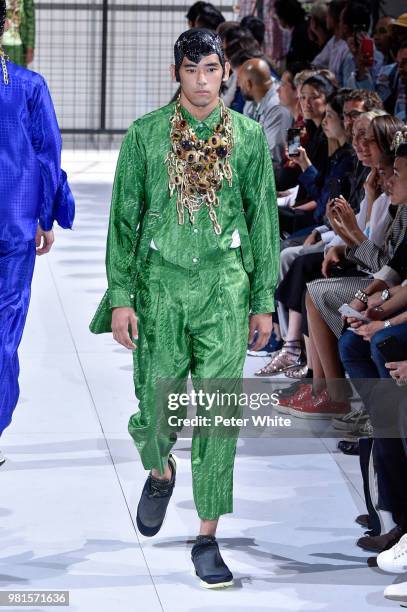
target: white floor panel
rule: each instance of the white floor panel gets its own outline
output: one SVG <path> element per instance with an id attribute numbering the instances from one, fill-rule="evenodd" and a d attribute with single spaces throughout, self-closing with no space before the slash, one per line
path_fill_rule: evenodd
<path id="1" fill-rule="evenodd" d="M 218 533 L 221 549 L 235 576 L 235 587 L 219 593 L 202 589 L 191 572 L 190 550 L 199 525 L 192 498 L 189 439 L 179 439 L 174 450 L 180 460 L 176 486 L 164 526 L 156 538 L 148 539 L 138 534 L 134 524 L 137 505 L 146 474 L 127 429 L 129 416 L 138 409 L 132 383 L 132 355 L 114 343 L 110 335 L 93 336 L 87 328 L 106 286 L 104 263 L 107 222 L 116 154 L 72 155 L 68 151 L 63 157 L 77 199 L 77 218 L 74 232 L 58 231 L 53 253 L 37 261 L 29 316 L 21 348 L 21 396 L 12 424 L 1 439 L 1 449 L 8 459 L 0 471 L 0 590 L 62 589 L 71 591 L 71 610 L 81 612 L 231 612 L 296 611 L 358 612 L 399 608 L 383 598 L 383 588 L 394 581 L 393 577 L 367 567 L 367 555 L 354 544 L 363 533 L 353 520 L 363 509 L 363 496 L 357 457 L 345 457 L 336 451 L 336 440 L 274 438 L 270 439 L 240 438 L 236 460 L 234 513 L 221 519 Z M 269 360 L 265 358 L 247 357 L 244 375 L 249 378 Z M 272 380 L 259 378 L 259 391 L 266 391 Z"/>

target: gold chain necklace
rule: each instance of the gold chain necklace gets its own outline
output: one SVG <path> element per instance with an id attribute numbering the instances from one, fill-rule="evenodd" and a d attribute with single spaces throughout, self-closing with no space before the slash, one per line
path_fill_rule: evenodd
<path id="1" fill-rule="evenodd" d="M 233 145 L 232 123 L 231 114 L 221 99 L 221 115 L 220 122 L 216 125 L 214 133 L 206 140 L 198 139 L 194 131 L 183 117 L 181 111 L 180 97 L 176 103 L 174 115 L 170 118 L 171 128 L 170 136 L 172 147 L 166 158 L 166 163 L 168 168 L 170 197 L 177 191 L 177 208 L 179 224 L 184 224 L 184 208 L 188 210 L 190 222 L 195 223 L 194 213 L 199 211 L 203 203 L 207 206 L 215 233 L 219 235 L 222 231 L 217 219 L 215 208 L 219 206 L 219 199 L 217 193 L 221 190 L 224 177 L 232 186 L 232 171 L 230 163 L 230 158 Z"/>

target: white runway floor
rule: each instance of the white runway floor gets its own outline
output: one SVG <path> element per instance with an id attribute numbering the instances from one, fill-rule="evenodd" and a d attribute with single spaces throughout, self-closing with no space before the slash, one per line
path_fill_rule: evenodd
<path id="1" fill-rule="evenodd" d="M 104 252 L 114 158 L 111 154 L 65 155 L 65 164 L 77 201 L 75 232 L 58 231 L 53 252 L 37 261 L 30 312 L 21 349 L 21 398 L 12 424 L 1 440 L 1 448 L 8 460 L 0 470 L 0 590 L 70 590 L 71 612 L 229 612 L 297 611 L 360 612 L 400 608 L 382 597 L 384 587 L 394 582 L 395 577 L 367 567 L 367 555 L 354 544 L 363 533 L 353 520 L 364 509 L 357 458 L 336 453 L 334 440 L 240 440 L 235 469 L 235 512 L 221 520 L 218 536 L 224 556 L 235 575 L 236 587 L 219 593 L 201 589 L 191 573 L 190 541 L 197 533 L 197 519 L 193 510 L 189 456 L 189 440 L 179 440 L 176 449 L 181 461 L 176 487 L 164 527 L 154 539 L 143 538 L 135 528 L 136 505 L 146 476 L 127 430 L 128 416 L 135 411 L 131 371 L 131 354 L 117 345 L 107 335 L 95 337 L 88 332 L 88 324 L 105 287 Z M 250 375 L 263 359 L 248 357 L 245 372 Z"/>

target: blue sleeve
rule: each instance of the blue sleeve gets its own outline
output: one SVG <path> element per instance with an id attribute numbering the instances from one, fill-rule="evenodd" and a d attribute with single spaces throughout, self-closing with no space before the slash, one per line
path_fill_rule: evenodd
<path id="1" fill-rule="evenodd" d="M 35 86 L 30 110 L 32 123 L 32 145 L 39 163 L 42 181 L 43 195 L 40 209 L 39 222 L 42 228 L 46 231 L 51 230 L 55 219 L 62 227 L 71 228 L 74 217 L 74 199 L 67 183 L 66 175 L 61 169 L 61 150 L 62 144 L 59 127 L 51 97 L 46 82 L 42 78 Z"/>
<path id="2" fill-rule="evenodd" d="M 319 171 L 315 167 L 311 165 L 300 175 L 298 179 L 300 183 L 306 190 L 308 194 L 312 200 L 316 200 L 320 197 L 321 191 L 316 183 L 320 175 Z"/>

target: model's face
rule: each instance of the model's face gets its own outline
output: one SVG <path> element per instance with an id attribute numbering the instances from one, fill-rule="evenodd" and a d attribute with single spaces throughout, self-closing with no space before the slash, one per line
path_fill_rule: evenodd
<path id="1" fill-rule="evenodd" d="M 283 73 L 280 84 L 278 88 L 278 93 L 281 104 L 288 107 L 292 107 L 298 102 L 298 98 L 297 89 L 293 86 L 291 74 L 287 71 Z"/>
<path id="2" fill-rule="evenodd" d="M 407 204 L 407 157 L 400 157 L 395 159 L 393 170 L 393 176 L 388 180 L 389 186 L 388 192 L 393 205 L 400 205 Z"/>
<path id="3" fill-rule="evenodd" d="M 315 120 L 321 122 L 324 116 L 326 109 L 326 99 L 324 94 L 319 92 L 317 89 L 309 85 L 304 85 L 301 90 L 300 105 L 301 105 L 302 113 L 305 119 Z"/>
<path id="4" fill-rule="evenodd" d="M 203 108 L 212 104 L 218 97 L 222 81 L 229 79 L 229 64 L 225 63 L 225 69 L 224 74 L 217 54 L 212 54 L 202 58 L 198 65 L 185 57 L 184 58 L 179 71 L 181 89 L 183 94 L 192 105 L 198 107 Z M 175 80 L 175 67 L 173 64 L 172 69 L 172 75 Z"/>
<path id="5" fill-rule="evenodd" d="M 325 133 L 328 138 L 338 139 L 339 140 L 343 138 L 346 134 L 343 124 L 339 116 L 332 108 L 329 104 L 327 104 L 325 116 L 322 122 L 322 126 Z"/>
<path id="6" fill-rule="evenodd" d="M 361 100 L 352 100 L 344 102 L 344 126 L 347 133 L 350 138 L 352 135 L 354 122 L 360 114 L 364 112 L 364 102 Z"/>
<path id="7" fill-rule="evenodd" d="M 404 83 L 407 83 L 407 48 L 403 48 L 398 51 L 397 56 L 397 61 L 400 78 Z"/>

